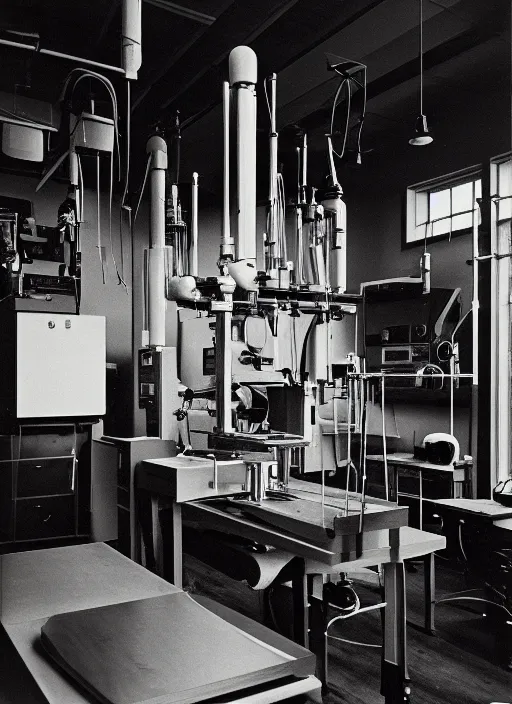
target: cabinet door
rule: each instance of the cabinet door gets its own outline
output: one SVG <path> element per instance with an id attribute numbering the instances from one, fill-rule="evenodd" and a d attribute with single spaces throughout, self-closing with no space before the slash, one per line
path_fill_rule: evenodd
<path id="1" fill-rule="evenodd" d="M 37 313 L 19 313 L 17 317 L 17 337 L 16 394 L 18 418 L 34 418 L 100 416 L 105 414 L 105 378 L 106 374 L 105 347 L 105 318 L 98 316 L 76 316 L 61 314 Z"/>

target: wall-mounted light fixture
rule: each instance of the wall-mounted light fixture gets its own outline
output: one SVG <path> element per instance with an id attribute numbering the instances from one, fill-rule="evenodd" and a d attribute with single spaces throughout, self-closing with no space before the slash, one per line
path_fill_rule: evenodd
<path id="1" fill-rule="evenodd" d="M 429 132 L 427 121 L 427 119 L 423 112 L 423 0 L 419 0 L 419 49 L 420 71 L 420 113 L 415 122 L 415 135 L 409 140 L 409 144 L 416 146 L 424 146 L 432 143 L 433 138 Z"/>

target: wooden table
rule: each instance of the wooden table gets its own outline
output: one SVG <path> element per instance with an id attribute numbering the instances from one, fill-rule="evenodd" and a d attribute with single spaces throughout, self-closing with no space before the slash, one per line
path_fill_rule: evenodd
<path id="1" fill-rule="evenodd" d="M 105 544 L 97 543 L 84 545 L 4 555 L 0 557 L 0 614 L 3 627 L 49 704 L 97 704 L 97 700 L 54 667 L 39 646 L 41 628 L 51 617 L 61 614 L 117 605 L 147 604 L 167 598 L 176 597 L 191 598 L 179 589 L 144 569 Z M 298 656 L 297 646 L 271 631 L 228 609 L 224 609 L 219 615 L 227 622 L 272 648 L 285 652 L 292 659 Z M 286 685 L 279 681 L 255 697 L 232 695 L 229 700 L 247 704 L 280 701 L 289 697 L 310 692 L 313 698 L 318 691 L 320 684 L 312 675 Z M 183 627 L 184 640 L 189 634 L 191 643 L 183 642 L 183 648 L 193 649 L 196 635 Z M 24 684 L 17 698 L 12 699 L 13 704 L 24 704 L 31 700 L 24 697 Z M 0 681 L 0 700 L 3 686 Z M 150 633 L 143 636 L 150 641 Z"/>
<path id="2" fill-rule="evenodd" d="M 412 453 L 399 453 L 390 453 L 386 456 L 388 467 L 392 471 L 389 478 L 390 500 L 397 501 L 400 495 L 399 488 L 399 477 L 401 473 L 417 476 L 419 480 L 419 493 L 418 497 L 419 503 L 420 521 L 419 528 L 423 529 L 423 503 L 424 499 L 423 484 L 424 475 L 452 478 L 452 498 L 458 498 L 471 493 L 471 476 L 472 462 L 464 460 L 456 462 L 449 466 L 442 466 L 418 460 Z M 380 454 L 367 455 L 367 460 L 384 465 L 384 455 Z"/>
<path id="3" fill-rule="evenodd" d="M 512 507 L 506 507 L 490 499 L 460 499 L 442 499 L 430 501 L 443 519 L 445 529 L 452 530 L 458 537 L 462 555 L 470 572 L 477 577 L 483 588 L 468 589 L 443 596 L 434 603 L 447 603 L 462 600 L 463 604 L 474 599 L 477 602 L 488 601 L 490 597 L 487 589 L 482 585 L 492 583 L 491 575 L 486 572 L 489 557 L 495 549 L 498 550 L 504 547 L 512 547 Z M 467 530 L 473 528 L 474 532 L 469 546 L 473 548 L 474 555 L 469 560 L 464 549 L 461 531 L 464 525 Z M 511 630 L 510 607 L 503 606 L 496 601 L 496 607 L 502 614 L 504 624 L 508 626 L 507 631 Z M 512 634 L 508 635 L 505 651 L 508 647 L 508 667 L 512 670 Z M 494 595 L 503 591 L 499 581 Z M 477 537 L 482 535 L 482 543 Z"/>
<path id="4" fill-rule="evenodd" d="M 269 508 L 231 502 L 231 508 L 240 508 L 241 513 L 236 515 L 215 504 L 215 500 L 195 500 L 185 489 L 193 485 L 193 479 L 182 486 L 183 502 L 179 501 L 179 487 L 188 477 L 179 475 L 179 468 L 172 468 L 173 461 L 151 460 L 141 464 L 137 471 L 137 486 L 154 495 L 163 496 L 170 502 L 166 549 L 170 554 L 167 578 L 179 583 L 182 571 L 182 523 L 245 538 L 289 552 L 296 566 L 292 580 L 294 608 L 294 636 L 297 642 L 306 646 L 315 640 L 318 621 L 313 618 L 310 629 L 309 610 L 314 576 L 343 570 L 342 564 L 350 567 L 352 562 L 362 559 L 371 565 L 382 564 L 386 594 L 384 650 L 382 676 L 382 689 L 387 704 L 404 701 L 404 687 L 406 682 L 405 587 L 404 557 L 424 555 L 445 547 L 444 538 L 428 538 L 426 546 L 422 536 L 408 541 L 411 552 L 405 553 L 405 546 L 401 549 L 401 538 L 410 538 L 411 534 L 401 533 L 407 525 L 408 510 L 378 499 L 368 498 L 365 512 L 363 534 L 359 535 L 359 519 L 356 496 L 348 497 L 351 510 L 348 519 L 342 520 L 345 501 L 345 491 L 330 487 L 325 489 L 325 514 L 329 514 L 329 523 L 322 524 L 321 487 L 313 483 L 292 479 L 289 486 L 290 493 L 299 498 L 298 511 L 305 513 L 301 531 L 294 530 L 293 509 L 268 502 Z M 319 672 L 323 676 L 324 667 L 320 657 Z M 305 520 L 308 504 L 311 521 Z M 429 572 L 428 583 L 431 588 L 433 578 Z"/>

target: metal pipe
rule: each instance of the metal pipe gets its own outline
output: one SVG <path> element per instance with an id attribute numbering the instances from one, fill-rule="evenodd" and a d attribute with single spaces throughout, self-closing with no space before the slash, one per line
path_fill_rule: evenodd
<path id="1" fill-rule="evenodd" d="M 478 257 L 479 259 L 478 224 L 478 220 L 476 216 L 479 209 L 478 205 L 473 209 L 472 228 L 473 262 L 473 277 L 472 282 L 473 286 L 472 307 L 472 332 L 473 354 L 473 386 L 478 386 L 478 358 L 479 342 L 478 338 L 479 330 L 479 283 L 478 278 L 479 274 Z"/>
<path id="2" fill-rule="evenodd" d="M 305 188 L 307 184 L 307 148 L 308 150 L 307 141 L 307 134 L 305 131 L 303 135 L 303 140 L 301 150 L 302 154 L 302 158 L 301 167 L 302 165 L 301 178 L 302 202 L 305 202 Z"/>
<path id="3" fill-rule="evenodd" d="M 270 149 L 269 172 L 269 214 L 268 251 L 267 274 L 271 270 L 277 267 L 276 259 L 281 256 L 280 248 L 278 239 L 277 218 L 276 210 L 277 206 L 278 150 L 278 135 L 276 129 L 276 89 L 277 77 L 274 72 L 269 78 L 271 86 L 269 107 L 270 111 L 270 130 L 269 145 Z"/>
<path id="4" fill-rule="evenodd" d="M 389 473 L 388 469 L 387 448 L 386 426 L 385 411 L 385 380 L 383 376 L 381 379 L 381 397 L 382 419 L 383 452 L 384 466 L 385 490 L 386 500 L 389 501 Z"/>
<path id="5" fill-rule="evenodd" d="M 141 23 L 141 12 L 142 0 L 123 0 L 122 13 L 122 62 L 126 78 L 132 80 L 137 79 L 138 70 L 140 69 L 142 60 L 141 45 L 142 28 Z"/>
<path id="6" fill-rule="evenodd" d="M 235 255 L 234 248 L 234 242 L 230 232 L 230 95 L 231 97 L 229 81 L 223 82 L 223 128 L 224 148 L 223 171 L 223 211 L 222 226 L 221 249 L 220 253 L 221 257 L 229 257 L 233 259 Z"/>
<path id="7" fill-rule="evenodd" d="M 198 175 L 196 171 L 192 175 L 192 185 L 191 230 L 191 241 L 189 253 L 189 274 L 193 276 L 198 276 Z"/>
<path id="8" fill-rule="evenodd" d="M 113 66 L 99 62 L 59 52 L 46 49 L 31 45 L 0 38 L 0 45 L 9 46 L 15 48 L 23 49 L 54 57 L 55 58 L 61 58 L 86 65 L 111 71 L 122 74 L 125 74 L 125 69 L 120 67 Z"/>
<path id="9" fill-rule="evenodd" d="M 232 314 L 229 312 L 218 312 L 216 316 L 215 339 L 216 377 L 216 416 L 217 432 L 232 433 L 231 396 L 232 355 L 231 332 Z"/>
<path id="10" fill-rule="evenodd" d="M 257 80 L 257 58 L 253 50 L 245 46 L 238 46 L 229 55 L 229 67 L 230 85 L 235 91 L 235 99 L 237 118 L 237 183 L 238 219 L 236 237 L 236 256 L 238 260 L 243 259 L 256 260 L 256 104 L 255 87 Z"/>
<path id="11" fill-rule="evenodd" d="M 150 168 L 150 227 L 149 274 L 148 308 L 149 312 L 149 345 L 154 346 L 165 346 L 165 313 L 166 309 L 164 252 L 165 242 L 165 175 L 167 167 L 167 149 L 165 141 L 160 136 L 153 136 L 147 141 L 146 152 L 151 155 Z"/>

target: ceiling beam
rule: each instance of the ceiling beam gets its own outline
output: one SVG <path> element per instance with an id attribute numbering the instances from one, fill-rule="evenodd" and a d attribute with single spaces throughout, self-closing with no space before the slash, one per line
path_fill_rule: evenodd
<path id="1" fill-rule="evenodd" d="M 145 0 L 145 2 L 154 6 L 165 10 L 173 14 L 184 17 L 208 26 L 215 22 L 216 17 L 179 5 L 168 0 Z"/>
<path id="2" fill-rule="evenodd" d="M 152 81 L 151 86 L 147 86 L 141 95 L 136 96 L 134 102 L 134 118 L 143 104 L 145 115 L 150 114 L 156 118 L 163 105 L 169 102 L 170 97 L 178 97 L 213 67 L 218 66 L 226 57 L 234 46 L 245 43 L 250 37 L 258 33 L 258 29 L 268 22 L 269 17 L 277 17 L 282 14 L 283 4 L 287 8 L 298 0 L 289 0 L 285 3 L 281 0 L 244 0 L 244 2 L 232 2 L 210 27 L 192 39 L 186 50 L 180 53 L 178 60 L 171 56 L 165 67 L 158 82 Z"/>
<path id="3" fill-rule="evenodd" d="M 495 36 L 495 31 L 490 29 L 486 32 L 482 32 L 481 28 L 473 27 L 423 54 L 423 66 L 425 72 L 438 66 L 472 49 Z M 413 59 L 403 64 L 370 82 L 367 87 L 367 102 L 397 87 L 403 83 L 417 77 L 419 73 L 419 59 Z M 320 129 L 327 125 L 333 105 L 324 106 L 299 119 L 300 125 L 306 130 Z"/>
<path id="4" fill-rule="evenodd" d="M 281 5 L 279 15 L 261 25 L 243 41 L 250 44 L 258 56 L 260 77 L 274 71 L 279 72 L 330 37 L 351 24 L 386 0 L 352 0 L 340 4 L 339 0 L 319 0 L 315 3 L 305 0 L 299 0 L 288 7 Z M 184 121 L 183 128 L 195 122 L 212 109 L 221 100 L 220 83 L 226 76 L 221 73 L 223 67 L 220 61 L 193 77 L 186 86 L 181 83 L 173 90 L 170 83 L 169 97 L 158 109 L 160 113 L 167 111 L 169 115 L 173 109 L 179 108 Z M 226 44 L 228 52 L 237 43 L 230 36 Z M 203 46 L 201 40 L 201 56 Z"/>

